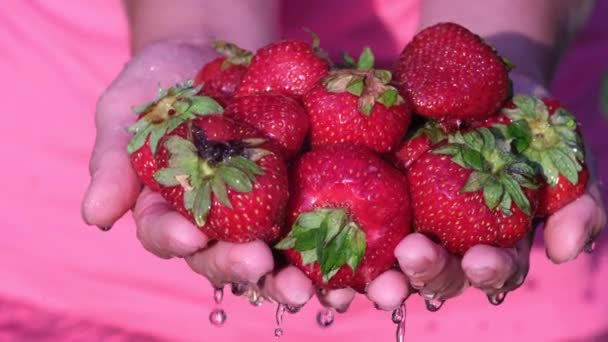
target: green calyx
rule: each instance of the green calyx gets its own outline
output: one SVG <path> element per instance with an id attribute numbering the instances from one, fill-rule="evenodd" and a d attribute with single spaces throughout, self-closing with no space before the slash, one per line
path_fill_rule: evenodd
<path id="1" fill-rule="evenodd" d="M 259 139 L 223 143 L 192 137 L 192 141 L 178 136 L 171 136 L 163 143 L 170 154 L 167 167 L 159 170 L 154 175 L 154 179 L 160 184 L 166 187 L 181 186 L 184 190 L 184 206 L 193 216 L 198 227 L 205 226 L 212 203 L 213 195 L 224 207 L 233 208 L 228 195 L 228 189 L 239 192 L 251 192 L 257 177 L 265 174 L 261 167 L 257 165 L 256 161 L 271 153 L 256 146 L 264 141 Z"/>
<path id="2" fill-rule="evenodd" d="M 291 231 L 282 241 L 275 245 L 276 249 L 284 250 L 293 249 L 299 252 L 304 266 L 318 262 L 323 276 L 323 280 L 326 284 L 339 270 L 342 266 L 347 265 L 355 272 L 365 254 L 367 245 L 365 234 L 355 222 L 350 219 L 344 209 L 338 208 L 334 209 L 318 209 L 300 214 Z"/>
<path id="3" fill-rule="evenodd" d="M 404 100 L 399 94 L 396 88 L 389 84 L 392 78 L 392 74 L 386 70 L 380 70 L 374 69 L 374 58 L 373 54 L 369 48 L 365 48 L 356 63 L 353 58 L 345 54 L 345 62 L 349 69 L 333 70 L 323 81 L 327 91 L 335 93 L 347 92 L 355 96 L 359 97 L 358 106 L 359 111 L 366 116 L 370 116 L 375 104 L 379 103 L 388 108 L 397 105 L 403 104 Z"/>
<path id="4" fill-rule="evenodd" d="M 461 190 L 462 193 L 482 191 L 486 206 L 490 209 L 500 208 L 503 213 L 508 216 L 512 215 L 512 205 L 513 201 L 526 215 L 532 215 L 531 205 L 522 188 L 538 189 L 535 169 L 527 160 L 520 158 L 511 152 L 510 141 L 506 139 L 500 130 L 482 127 L 464 134 L 457 132 L 448 136 L 448 143 L 434 150 L 433 153 L 453 156 L 452 161 L 464 168 L 473 170 L 466 183 Z"/>
<path id="5" fill-rule="evenodd" d="M 233 65 L 240 65 L 247 66 L 250 64 L 253 57 L 253 53 L 247 50 L 241 48 L 235 44 L 223 41 L 214 41 L 213 44 L 213 48 L 219 53 L 225 57 L 225 59 L 221 67 L 222 70 L 225 70 L 229 68 Z"/>
<path id="6" fill-rule="evenodd" d="M 512 139 L 517 151 L 539 166 L 546 181 L 552 187 L 556 186 L 561 174 L 573 185 L 579 184 L 578 173 L 582 170 L 585 158 L 582 140 L 577 130 L 577 123 L 575 117 L 563 108 L 558 108 L 551 116 L 543 100 L 525 95 L 517 95 L 512 98 L 516 108 L 512 109 L 503 109 L 504 114 L 513 122 L 506 127 L 507 135 Z"/>
<path id="7" fill-rule="evenodd" d="M 435 145 L 442 141 L 447 139 L 448 135 L 443 131 L 439 123 L 435 121 L 429 121 L 425 122 L 423 126 L 417 129 L 414 133 L 409 139 L 414 139 L 422 135 L 427 136 L 431 142 L 432 145 Z"/>
<path id="8" fill-rule="evenodd" d="M 182 84 L 178 84 L 170 88 L 166 89 L 159 86 L 157 97 L 154 101 L 135 107 L 133 110 L 139 117 L 136 123 L 129 128 L 129 132 L 134 134 L 127 147 L 128 154 L 131 154 L 140 149 L 149 137 L 149 146 L 154 156 L 157 150 L 159 141 L 164 135 L 169 133 L 182 124 L 198 116 L 202 116 L 210 114 L 218 114 L 223 112 L 223 108 L 216 101 L 209 97 L 196 95 L 201 91 L 201 86 L 194 87 L 194 80 L 190 80 Z"/>

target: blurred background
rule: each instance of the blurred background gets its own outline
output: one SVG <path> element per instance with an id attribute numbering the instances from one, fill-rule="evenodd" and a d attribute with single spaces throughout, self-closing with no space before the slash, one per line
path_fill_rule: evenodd
<path id="1" fill-rule="evenodd" d="M 275 307 L 268 304 L 258 308 L 227 294 L 222 305 L 229 317 L 222 329 L 209 325 L 208 314 L 215 308 L 212 289 L 205 279 L 193 273 L 182 260 L 161 260 L 146 252 L 135 237 L 135 229 L 130 215 L 125 216 L 110 232 L 104 233 L 83 223 L 80 217 L 80 201 L 89 179 L 87 166 L 95 135 L 94 118 L 96 100 L 129 59 L 127 23 L 119 0 L 3 0 L 0 9 L 0 62 L 1 88 L 0 181 L 0 229 L 5 233 L 0 236 L 0 341 L 267 341 L 273 339 Z M 552 265 L 541 248 L 534 249 L 529 277 L 521 289 L 509 295 L 500 307 L 491 306 L 480 292 L 471 290 L 449 302 L 437 313 L 428 313 L 419 297 L 412 297 L 408 303 L 407 336 L 413 341 L 478 340 L 482 337 L 494 341 L 608 341 L 608 256 L 605 235 L 595 254 L 581 256 L 574 262 L 560 266 Z M 600 112 L 600 86 L 608 68 L 608 0 L 598 0 L 588 21 L 564 56 L 550 90 L 582 121 L 584 133 L 597 158 L 601 178 L 608 178 L 608 114 Z M 314 319 L 320 307 L 314 298 L 300 313 L 285 317 L 283 341 L 333 341 L 339 339 L 354 341 L 392 341 L 395 329 L 389 313 L 376 311 L 365 298 L 358 298 L 348 313 L 336 316 L 334 324 L 326 328 L 320 328 Z M 376 22 L 363 22 L 352 31 L 336 22 L 335 36 L 323 37 L 326 45 L 340 44 L 340 37 L 350 37 L 345 46 L 356 54 L 368 38 L 366 32 L 383 27 Z M 405 43 L 387 33 L 391 43 L 374 41 L 371 45 L 385 55 L 397 54 Z M 370 5 L 383 1 L 356 1 L 349 4 L 355 14 L 376 8 Z M 378 12 L 378 22 L 401 20 L 395 13 Z M 309 14 L 304 11 L 299 16 L 303 27 Z M 344 7 L 343 2 L 329 1 L 328 6 Z"/>

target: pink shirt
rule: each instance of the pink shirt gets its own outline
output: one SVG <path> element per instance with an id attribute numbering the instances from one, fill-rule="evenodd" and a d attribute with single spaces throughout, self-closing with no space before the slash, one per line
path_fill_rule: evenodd
<path id="1" fill-rule="evenodd" d="M 88 181 L 87 164 L 95 133 L 93 119 L 96 99 L 128 59 L 127 26 L 118 0 L 32 0 L 28 1 L 6 0 L 0 8 L 0 67 L 3 115 L 0 159 L 2 167 L 0 209 L 3 235 L 0 239 L 0 341 L 98 341 L 152 340 L 152 336 L 170 341 L 267 341 L 272 339 L 274 306 L 253 307 L 227 294 L 223 305 L 229 318 L 222 330 L 209 325 L 207 316 L 213 308 L 212 291 L 206 280 L 190 271 L 182 260 L 161 260 L 146 252 L 137 241 L 132 218 L 127 215 L 108 234 L 84 225 L 79 216 L 80 199 Z M 457 299 L 451 300 L 437 313 L 428 313 L 419 298 L 412 298 L 408 305 L 407 338 L 412 341 L 587 341 L 608 339 L 608 280 L 600 274 L 608 272 L 608 254 L 600 250 L 592 256 L 583 255 L 574 262 L 559 267 L 551 264 L 539 247 L 533 251 L 529 277 L 522 289 L 510 294 L 502 306 L 493 308 L 479 291 L 470 290 Z M 361 50 L 360 42 L 370 42 L 382 62 L 397 54 L 416 28 L 419 2 L 381 0 L 349 2 L 349 20 L 330 21 L 330 13 L 345 6 L 342 1 L 316 0 L 296 9 L 285 9 L 285 35 L 298 36 L 302 26 L 310 27 L 322 36 L 324 46 L 343 46 L 355 56 Z M 598 113 L 597 99 L 599 79 L 608 66 L 608 3 L 597 1 L 601 8 L 566 58 L 556 78 L 554 91 L 582 120 L 585 132 L 596 152 L 604 178 L 608 169 L 608 125 Z M 389 314 L 374 310 L 366 299 L 358 298 L 347 314 L 338 316 L 332 328 L 318 329 L 314 317 L 319 306 L 314 300 L 299 314 L 286 316 L 284 341 L 391 341 L 395 335 Z M 322 12 L 312 12 L 316 1 L 327 8 Z"/>

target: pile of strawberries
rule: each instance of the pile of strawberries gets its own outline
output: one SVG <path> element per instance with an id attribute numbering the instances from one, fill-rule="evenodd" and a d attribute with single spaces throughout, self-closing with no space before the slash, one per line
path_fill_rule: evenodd
<path id="1" fill-rule="evenodd" d="M 512 94 L 509 72 L 513 66 L 476 35 L 454 23 L 441 23 L 419 32 L 401 53 L 394 73 L 374 68 L 374 55 L 365 48 L 357 61 L 347 55 L 338 68 L 323 55 L 316 36 L 313 43 L 286 39 L 261 48 L 255 54 L 223 41 L 214 45 L 221 56 L 202 67 L 195 80 L 160 90 L 155 101 L 137 108 L 138 120 L 130 129 L 134 136 L 127 148 L 134 168 L 145 185 L 161 193 L 168 202 L 212 239 L 241 243 L 259 239 L 284 252 L 288 261 L 303 270 L 318 286 L 325 288 L 350 287 L 360 292 L 376 276 L 395 265 L 394 248 L 412 230 L 425 234 L 459 256 L 478 243 L 509 248 L 531 231 L 533 218 L 549 215 L 583 194 L 588 177 L 577 120 L 555 100 Z"/>

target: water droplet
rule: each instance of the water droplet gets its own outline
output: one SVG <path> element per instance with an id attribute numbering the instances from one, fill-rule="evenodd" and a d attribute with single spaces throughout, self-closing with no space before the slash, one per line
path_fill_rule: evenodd
<path id="1" fill-rule="evenodd" d="M 214 292 L 213 294 L 214 300 L 216 304 L 221 304 L 221 303 L 223 299 L 223 288 L 219 287 L 215 287 L 217 288 L 214 288 Z"/>
<path id="2" fill-rule="evenodd" d="M 293 314 L 297 313 L 302 309 L 303 305 L 286 305 L 285 307 L 287 311 L 291 314 Z"/>
<path id="3" fill-rule="evenodd" d="M 594 241 L 590 241 L 586 243 L 584 247 L 584 252 L 588 254 L 589 254 L 593 253 L 596 247 L 596 242 Z"/>
<path id="4" fill-rule="evenodd" d="M 334 315 L 332 309 L 328 308 L 324 308 L 326 309 L 320 310 L 317 314 L 316 319 L 319 326 L 324 328 L 328 327 L 332 325 L 334 321 Z"/>
<path id="5" fill-rule="evenodd" d="M 219 308 L 212 311 L 209 316 L 209 320 L 211 324 L 218 327 L 222 326 L 225 322 L 227 318 L 227 316 L 224 310 Z"/>
<path id="6" fill-rule="evenodd" d="M 393 311 L 392 316 L 392 321 L 397 325 L 396 334 L 396 342 L 404 342 L 405 338 L 405 333 L 406 311 L 406 305 L 404 301 L 399 308 Z"/>
<path id="7" fill-rule="evenodd" d="M 244 295 L 247 291 L 249 287 L 248 286 L 246 283 L 232 283 L 231 286 L 231 290 L 232 294 L 236 296 L 240 296 Z"/>
<path id="8" fill-rule="evenodd" d="M 445 302 L 444 300 L 436 299 L 425 299 L 425 304 L 428 311 L 433 312 L 437 312 L 442 307 Z"/>
<path id="9" fill-rule="evenodd" d="M 257 307 L 261 306 L 264 300 L 263 296 L 261 296 L 257 290 L 253 289 L 249 289 L 248 292 L 247 296 L 248 296 L 250 304 Z"/>
<path id="10" fill-rule="evenodd" d="M 392 319 L 393 323 L 398 324 L 402 322 L 404 318 L 404 313 L 402 309 L 402 307 L 401 307 L 397 309 L 395 309 L 392 313 Z"/>
<path id="11" fill-rule="evenodd" d="M 283 331 L 281 327 L 283 321 L 283 317 L 286 310 L 286 306 L 283 304 L 278 304 L 275 316 L 276 324 L 277 326 L 274 331 L 274 336 L 278 338 L 282 336 L 283 335 Z"/>
<path id="12" fill-rule="evenodd" d="M 508 292 L 503 292 L 493 295 L 488 295 L 487 297 L 490 303 L 497 306 L 503 303 L 506 297 L 507 293 Z"/>

